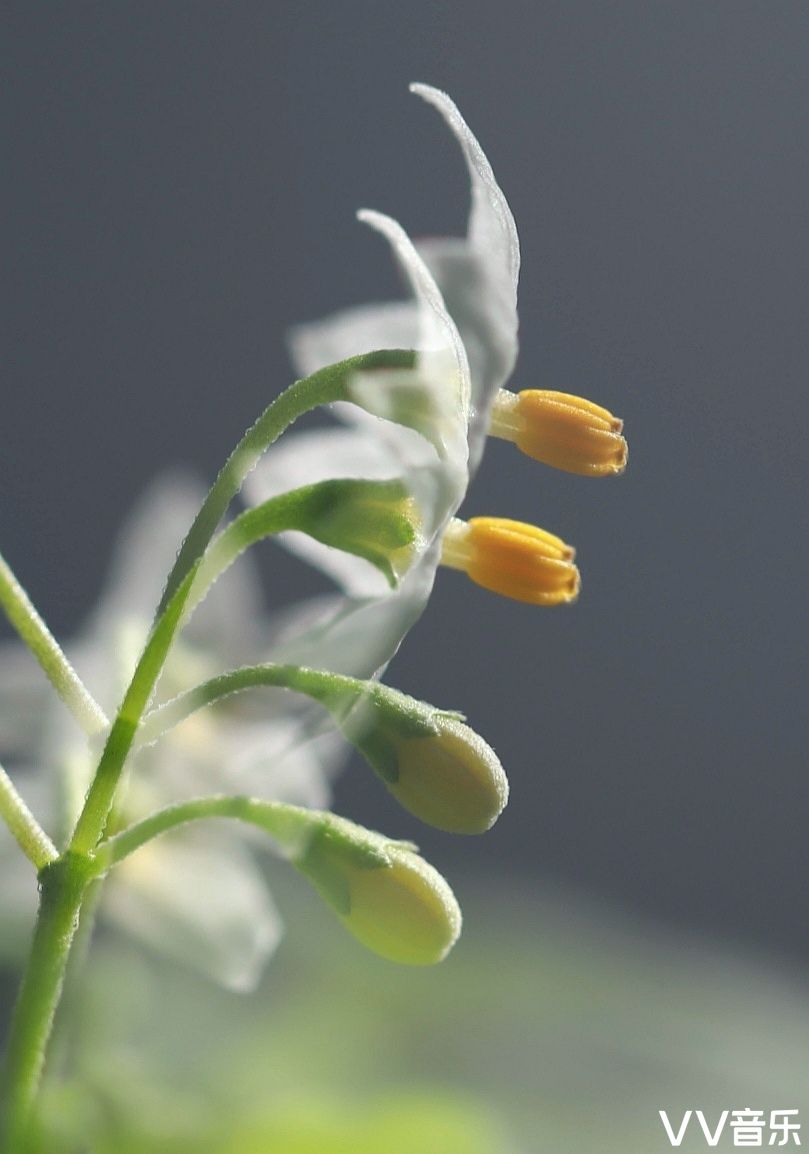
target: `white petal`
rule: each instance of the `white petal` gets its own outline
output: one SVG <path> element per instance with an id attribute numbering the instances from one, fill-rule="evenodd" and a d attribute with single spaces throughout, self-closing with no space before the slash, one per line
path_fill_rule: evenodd
<path id="1" fill-rule="evenodd" d="M 439 286 L 461 334 L 468 354 L 471 377 L 472 413 L 469 424 L 469 473 L 474 473 L 480 461 L 489 424 L 492 403 L 513 372 L 518 350 L 516 305 L 493 288 L 486 263 L 477 250 L 462 240 L 446 239 L 419 242 L 418 248 Z"/>
<path id="2" fill-rule="evenodd" d="M 332 478 L 364 477 L 372 479 L 393 479 L 402 472 L 398 463 L 379 441 L 356 429 L 332 428 L 326 430 L 290 434 L 273 447 L 245 482 L 245 493 L 251 503 L 258 504 L 291 489 Z"/>
<path id="3" fill-rule="evenodd" d="M 348 755 L 349 749 L 344 739 L 336 732 L 324 711 L 315 709 L 303 709 L 299 723 L 264 727 L 267 739 L 257 737 L 243 745 L 237 756 L 225 767 L 223 776 L 228 792 L 241 793 L 314 809 L 327 809 L 331 799 L 329 778 Z M 312 729 L 312 736 L 307 736 L 306 729 Z"/>
<path id="4" fill-rule="evenodd" d="M 246 992 L 254 988 L 281 935 L 281 925 L 258 868 L 238 837 L 207 829 L 204 838 L 166 836 L 145 846 L 113 872 L 105 896 L 104 911 L 111 920 L 136 935 L 153 948 L 201 972 L 227 988 Z"/>
<path id="5" fill-rule="evenodd" d="M 435 577 L 440 546 L 438 542 L 430 546 L 417 565 L 410 570 L 398 588 L 381 598 L 348 601 L 326 621 L 280 647 L 275 659 L 315 667 L 359 677 L 378 676 L 394 655 L 406 634 L 423 612 Z"/>
<path id="6" fill-rule="evenodd" d="M 519 242 L 515 222 L 507 201 L 495 178 L 490 164 L 478 141 L 472 133 L 451 98 L 441 91 L 428 85 L 416 83 L 410 85 L 410 90 L 435 107 L 440 112 L 461 146 L 469 173 L 472 187 L 472 202 L 468 232 L 468 240 L 486 255 L 487 262 L 497 278 L 501 289 L 512 294 L 515 309 L 520 262 Z"/>
<path id="7" fill-rule="evenodd" d="M 321 321 L 294 327 L 287 338 L 296 369 L 303 375 L 308 375 L 320 368 L 343 360 L 351 356 L 380 349 L 415 349 L 419 334 L 418 309 L 413 301 L 405 301 L 358 307 L 342 311 Z"/>
<path id="8" fill-rule="evenodd" d="M 469 410 L 470 398 L 469 368 L 463 343 L 432 275 L 404 230 L 394 219 L 369 209 L 358 212 L 359 219 L 378 231 L 387 239 L 393 250 L 419 304 L 420 339 L 417 348 L 425 352 L 450 353 L 457 377 L 455 398 L 464 421 Z M 419 357 L 419 368 L 426 376 L 432 363 L 430 357 Z M 446 367 L 443 357 L 440 362 L 442 377 Z M 387 416 L 383 410 L 379 415 Z"/>
<path id="9" fill-rule="evenodd" d="M 520 260 L 519 243 L 513 216 L 484 153 L 451 99 L 444 93 L 427 85 L 413 84 L 411 90 L 438 109 L 460 144 L 470 174 L 472 203 L 466 240 L 426 240 L 418 246 L 440 289 L 467 348 L 471 368 L 473 418 L 470 424 L 469 449 L 470 473 L 474 473 L 482 454 L 492 402 L 515 368 L 518 346 L 517 290 Z"/>

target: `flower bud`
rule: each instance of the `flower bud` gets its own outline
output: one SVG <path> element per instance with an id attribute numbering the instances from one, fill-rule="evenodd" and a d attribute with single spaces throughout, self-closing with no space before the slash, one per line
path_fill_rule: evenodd
<path id="1" fill-rule="evenodd" d="M 405 808 L 427 824 L 452 833 L 477 834 L 490 829 L 508 802 L 508 781 L 499 759 L 488 744 L 458 718 L 417 703 L 426 714 L 426 721 L 404 713 L 400 702 L 413 701 L 380 686 L 375 695 L 360 704 L 344 726 L 345 732 L 375 770 L 390 791 Z"/>
<path id="2" fill-rule="evenodd" d="M 583 475 L 602 476 L 621 473 L 627 465 L 627 443 L 621 434 L 622 422 L 605 409 L 577 396 L 549 390 L 526 390 L 516 394 L 501 389 L 493 407 L 490 434 L 516 443 L 519 449 L 530 457 L 562 470 Z"/>
<path id="3" fill-rule="evenodd" d="M 332 814 L 319 815 L 302 851 L 293 862 L 297 868 L 310 879 L 325 901 L 330 904 L 348 930 L 365 946 L 388 960 L 411 965 L 430 965 L 442 960 L 457 940 L 461 929 L 461 911 L 449 886 L 440 874 L 420 857 L 412 845 L 389 840 Z"/>
<path id="4" fill-rule="evenodd" d="M 443 540 L 441 564 L 464 571 L 476 583 L 485 588 L 513 599 L 537 605 L 553 605 L 573 601 L 578 594 L 580 583 L 578 570 L 573 563 L 574 550 L 559 538 L 533 525 L 501 518 L 479 517 L 466 522 L 454 519 L 447 528 Z"/>

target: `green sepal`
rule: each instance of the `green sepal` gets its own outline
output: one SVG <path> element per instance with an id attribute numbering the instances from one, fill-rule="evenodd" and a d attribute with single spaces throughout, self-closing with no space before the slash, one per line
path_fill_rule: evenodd
<path id="1" fill-rule="evenodd" d="M 308 486 L 285 495 L 295 523 L 289 526 L 308 534 L 323 544 L 363 558 L 381 570 L 391 587 L 395 587 L 409 557 L 406 553 L 416 540 L 413 508 L 406 486 L 400 480 L 376 481 L 357 479 L 335 479 Z"/>
<path id="2" fill-rule="evenodd" d="M 190 601 L 194 605 L 204 597 L 211 584 L 249 547 L 270 536 L 289 530 L 300 531 L 326 545 L 363 558 L 381 570 L 391 586 L 395 586 L 410 563 L 417 536 L 417 512 L 406 487 L 401 480 L 333 479 L 298 488 L 272 498 L 242 513 L 213 541 L 201 565 Z"/>

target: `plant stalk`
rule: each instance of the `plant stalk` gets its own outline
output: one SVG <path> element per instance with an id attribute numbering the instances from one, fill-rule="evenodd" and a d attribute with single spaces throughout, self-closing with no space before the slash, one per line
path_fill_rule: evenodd
<path id="1" fill-rule="evenodd" d="M 68 853 L 40 870 L 40 906 L 27 969 L 19 993 L 10 1029 L 3 1082 L 4 1115 L 0 1143 L 1 1154 L 19 1154 L 24 1148 L 40 1083 L 56 1010 L 60 997 L 85 891 L 91 878 L 90 864 L 87 858 Z"/>

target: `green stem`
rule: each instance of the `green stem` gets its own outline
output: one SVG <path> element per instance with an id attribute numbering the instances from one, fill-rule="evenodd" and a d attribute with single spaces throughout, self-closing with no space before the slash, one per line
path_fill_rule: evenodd
<path id="1" fill-rule="evenodd" d="M 57 850 L 45 832 L 40 826 L 17 791 L 4 768 L 0 764 L 0 815 L 5 821 L 22 850 L 39 870 L 58 856 Z"/>
<path id="2" fill-rule="evenodd" d="M 184 611 L 184 621 L 188 619 L 196 607 L 204 598 L 212 585 L 238 558 L 250 546 L 267 537 L 291 528 L 296 528 L 300 503 L 298 493 L 308 492 L 313 486 L 306 489 L 283 494 L 241 514 L 234 520 L 210 543 L 199 564 Z"/>
<path id="3" fill-rule="evenodd" d="M 392 562 L 393 555 L 402 552 L 414 542 L 415 532 L 412 516 L 406 509 L 409 493 L 401 480 L 374 481 L 357 477 L 326 480 L 285 492 L 246 510 L 227 525 L 209 544 L 200 562 L 185 610 L 186 620 L 215 581 L 251 546 L 268 537 L 290 529 L 301 531 L 321 543 L 365 559 L 380 568 L 392 585 L 396 583 L 397 575 Z"/>
<path id="4" fill-rule="evenodd" d="M 311 810 L 286 804 L 241 796 L 214 796 L 177 804 L 163 809 L 136 823 L 101 844 L 94 857 L 94 869 L 101 874 L 156 837 L 177 827 L 199 819 L 218 817 L 236 819 L 258 827 L 269 833 L 282 844 L 290 845 L 300 841 L 301 834 L 312 827 L 323 815 Z"/>
<path id="5" fill-rule="evenodd" d="M 348 706 L 364 694 L 373 694 L 377 684 L 350 677 L 291 665 L 264 664 L 243 667 L 217 676 L 181 694 L 149 713 L 143 722 L 137 736 L 138 745 L 150 744 L 193 713 L 226 697 L 258 687 L 280 687 L 300 693 L 332 708 L 342 699 Z"/>
<path id="6" fill-rule="evenodd" d="M 5 560 L 0 554 L 0 604 L 9 621 L 33 654 L 65 704 L 88 735 L 96 734 L 104 730 L 109 724 L 104 712 L 89 693 Z"/>
<path id="7" fill-rule="evenodd" d="M 15 1008 L 9 1037 L 4 1074 L 4 1091 L 5 1117 L 2 1150 L 9 1154 L 21 1150 L 29 1125 L 43 1070 L 46 1050 L 51 1034 L 84 893 L 90 879 L 87 859 L 67 854 L 48 865 L 40 873 L 40 906 L 29 962 Z"/>
<path id="8" fill-rule="evenodd" d="M 304 379 L 297 381 L 273 401 L 244 435 L 223 466 L 183 543 L 168 579 L 158 611 L 162 612 L 195 562 L 203 553 L 232 500 L 240 490 L 244 480 L 266 450 L 299 416 L 317 406 L 348 398 L 348 389 L 352 376 L 358 372 L 385 368 L 398 369 L 412 367 L 415 355 L 411 350 L 382 350 L 353 357 L 334 365 L 324 368 Z"/>
<path id="9" fill-rule="evenodd" d="M 102 872 L 89 858 L 103 834 L 123 769 L 137 730 L 182 619 L 189 593 L 203 554 L 229 504 L 266 448 L 300 415 L 318 405 L 346 398 L 351 375 L 364 369 L 405 367 L 413 363 L 411 351 L 369 353 L 331 366 L 294 385 L 273 402 L 241 440 L 220 473 L 187 536 L 168 579 L 154 625 L 110 732 L 67 852 L 52 861 L 50 843 L 39 841 L 38 828 L 8 779 L 0 783 L 2 812 L 33 854 L 48 861 L 40 871 L 40 907 L 29 961 L 12 1020 L 4 1076 L 5 1117 L 2 1149 L 8 1154 L 19 1151 L 29 1126 L 87 885 Z M 103 732 L 109 722 L 91 697 L 5 562 L 0 556 L 0 604 L 64 700 L 88 733 Z M 288 841 L 313 818 L 307 810 L 244 798 L 202 799 L 153 816 L 101 847 L 107 865 L 155 834 L 198 816 L 228 816 L 251 822 Z"/>
<path id="10" fill-rule="evenodd" d="M 115 792 L 142 716 L 164 664 L 181 619 L 198 564 L 197 562 L 179 587 L 153 628 L 112 727 L 70 844 L 70 849 L 75 853 L 85 855 L 91 852 L 102 835 L 114 800 Z"/>
<path id="11" fill-rule="evenodd" d="M 72 945 L 65 974 L 63 998 L 64 1002 L 59 1009 L 59 1028 L 48 1058 L 48 1068 L 51 1077 L 61 1077 L 77 1045 L 75 1036 L 81 1025 L 82 1007 L 77 995 L 80 980 L 84 972 L 94 931 L 104 879 L 97 877 L 90 881 L 84 894 L 80 911 L 78 927 Z"/>

